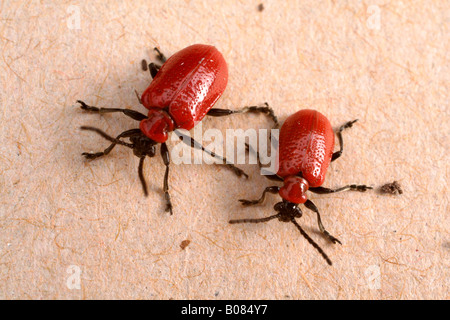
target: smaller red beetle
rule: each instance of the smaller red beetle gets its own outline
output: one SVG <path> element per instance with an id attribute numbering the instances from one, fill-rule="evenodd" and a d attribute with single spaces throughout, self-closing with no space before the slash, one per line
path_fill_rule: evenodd
<path id="1" fill-rule="evenodd" d="M 151 62 L 149 68 L 153 81 L 138 100 L 148 109 L 148 115 L 128 109 L 110 108 L 100 108 L 88 105 L 82 101 L 78 100 L 83 110 L 102 114 L 104 113 L 121 112 L 131 118 L 140 122 L 139 128 L 124 131 L 115 138 L 110 136 L 97 128 L 84 126 L 80 129 L 93 131 L 110 141 L 111 145 L 102 152 L 81 154 L 88 159 L 94 159 L 108 154 L 118 144 L 131 148 L 136 156 L 140 158 L 138 173 L 145 195 L 149 194 L 143 173 L 143 163 L 146 156 L 155 157 L 155 144 L 161 144 L 160 152 L 166 168 L 164 179 L 164 191 L 167 205 L 166 210 L 172 214 L 172 205 L 169 193 L 168 176 L 169 172 L 170 156 L 166 143 L 169 132 L 179 129 L 190 130 L 207 115 L 216 117 L 245 112 L 264 113 L 276 121 L 273 111 L 267 105 L 262 107 L 252 106 L 236 110 L 218 109 L 212 108 L 226 88 L 228 77 L 228 70 L 226 62 L 221 54 L 214 46 L 199 44 L 194 44 L 176 53 L 168 59 L 155 47 L 159 60 L 163 63 L 162 67 Z M 210 155 L 219 159 L 239 176 L 247 176 L 242 170 L 231 164 L 225 159 L 206 149 L 199 143 L 193 139 L 179 132 L 175 132 L 183 141 L 194 148 L 203 150 Z M 120 139 L 125 138 L 131 139 L 129 143 Z"/>
<path id="2" fill-rule="evenodd" d="M 339 240 L 330 234 L 323 226 L 318 209 L 312 201 L 307 199 L 307 191 L 322 194 L 333 193 L 347 190 L 351 190 L 363 192 L 373 188 L 365 185 L 349 185 L 335 189 L 321 187 L 325 179 L 326 172 L 331 161 L 338 159 L 343 153 L 343 141 L 341 132 L 345 129 L 351 127 L 357 120 L 348 122 L 339 128 L 337 134 L 340 144 L 340 151 L 333 152 L 335 143 L 334 134 L 329 120 L 318 111 L 305 109 L 297 112 L 287 118 L 280 130 L 278 156 L 279 154 L 279 168 L 277 174 L 265 176 L 272 180 L 283 181 L 284 186 L 270 186 L 265 189 L 260 199 L 256 200 L 238 200 L 245 206 L 263 203 L 267 192 L 280 195 L 283 200 L 275 204 L 274 208 L 278 213 L 268 217 L 257 219 L 248 219 L 230 220 L 229 223 L 256 223 L 265 222 L 277 218 L 283 222 L 292 222 L 311 245 L 316 248 L 331 266 L 332 262 L 322 249 L 308 236 L 295 219 L 302 216 L 302 212 L 298 205 L 303 204 L 317 214 L 319 229 L 331 242 L 342 244 Z"/>

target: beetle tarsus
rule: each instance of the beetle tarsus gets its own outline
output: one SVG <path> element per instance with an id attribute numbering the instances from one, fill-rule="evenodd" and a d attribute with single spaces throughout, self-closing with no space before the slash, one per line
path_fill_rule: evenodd
<path id="1" fill-rule="evenodd" d="M 328 231 L 324 230 L 323 233 L 333 244 L 340 243 L 338 244 L 342 245 L 341 241 L 335 237 L 331 235 Z"/>
<path id="2" fill-rule="evenodd" d="M 86 159 L 91 160 L 92 160 L 105 155 L 104 152 L 91 153 L 83 152 L 82 154 Z"/>
<path id="3" fill-rule="evenodd" d="M 342 131 L 348 128 L 351 128 L 352 127 L 354 123 L 358 121 L 358 119 L 354 119 L 356 120 L 349 121 L 340 127 L 339 131 Z"/>
<path id="4" fill-rule="evenodd" d="M 166 63 L 167 58 L 165 56 L 159 49 L 160 48 L 154 47 L 154 51 L 156 51 L 157 55 L 157 59 L 164 63 L 165 61 Z"/>
<path id="5" fill-rule="evenodd" d="M 237 200 L 244 206 L 249 206 L 261 203 L 259 200 L 252 200 L 242 199 Z"/>
<path id="6" fill-rule="evenodd" d="M 349 121 L 340 127 L 338 131 L 335 133 L 337 134 L 340 146 L 340 150 L 333 153 L 331 160 L 331 161 L 335 161 L 337 159 L 342 155 L 343 151 L 343 144 L 342 131 L 343 131 L 348 128 L 350 128 L 352 127 L 354 123 L 358 121 L 358 119 L 354 119 L 356 120 Z"/>
<path id="7" fill-rule="evenodd" d="M 276 116 L 274 111 L 269 105 L 266 101 L 263 106 L 248 106 L 243 108 L 241 112 L 243 113 L 247 112 L 256 113 L 262 113 L 266 115 L 267 117 L 271 118 L 274 123 L 274 129 L 279 127 L 279 124 L 277 116 Z"/>
<path id="8" fill-rule="evenodd" d="M 351 190 L 362 192 L 367 192 L 365 191 L 369 190 L 374 188 L 366 185 L 351 185 Z"/>
<path id="9" fill-rule="evenodd" d="M 100 109 L 97 107 L 92 106 L 88 105 L 84 102 L 80 100 L 77 100 L 77 102 L 81 104 L 81 109 L 88 111 L 96 112 L 100 112 Z"/>
<path id="10" fill-rule="evenodd" d="M 131 110 L 132 109 L 111 108 L 99 108 L 94 106 L 90 106 L 80 100 L 76 101 L 81 104 L 81 109 L 86 110 L 84 111 L 99 113 L 99 114 L 108 113 L 120 112 L 131 118 L 135 120 L 140 121 L 147 118 L 147 116 L 137 111 Z M 135 91 L 139 101 L 141 102 L 136 90 Z"/>
<path id="11" fill-rule="evenodd" d="M 170 196 L 169 198 L 168 202 L 169 201 L 166 205 L 166 209 L 165 210 L 166 212 L 170 212 L 170 215 L 173 215 L 173 207 L 170 201 Z"/>

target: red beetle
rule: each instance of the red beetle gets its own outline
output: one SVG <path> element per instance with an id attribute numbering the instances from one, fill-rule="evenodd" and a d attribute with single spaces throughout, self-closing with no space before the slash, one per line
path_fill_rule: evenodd
<path id="1" fill-rule="evenodd" d="M 278 213 L 268 217 L 257 219 L 248 219 L 230 220 L 229 223 L 256 223 L 265 222 L 276 218 L 284 222 L 292 222 L 306 239 L 316 248 L 331 266 L 332 262 L 322 249 L 308 236 L 295 219 L 302 216 L 302 212 L 298 205 L 303 204 L 317 214 L 319 228 L 324 235 L 334 243 L 342 243 L 323 227 L 318 209 L 312 201 L 307 199 L 307 190 L 315 193 L 324 194 L 348 190 L 360 191 L 362 192 L 373 188 L 365 185 L 349 185 L 335 189 L 331 189 L 322 187 L 329 164 L 341 156 L 343 151 L 342 130 L 351 127 L 356 120 L 348 122 L 339 128 L 337 134 L 340 144 L 340 151 L 333 152 L 335 143 L 334 134 L 329 120 L 318 111 L 305 109 L 299 111 L 288 117 L 281 128 L 279 138 L 279 168 L 277 174 L 265 176 L 272 180 L 283 181 L 284 186 L 270 186 L 265 189 L 260 199 L 256 200 L 238 200 L 245 206 L 263 203 L 267 191 L 274 194 L 279 193 L 283 200 L 273 207 Z"/>
<path id="2" fill-rule="evenodd" d="M 124 131 L 115 138 L 110 136 L 97 128 L 84 126 L 80 129 L 93 131 L 110 141 L 111 145 L 102 152 L 92 153 L 82 153 L 88 159 L 94 159 L 106 155 L 118 144 L 131 148 L 136 156 L 140 158 L 138 170 L 139 176 L 145 195 L 149 194 L 143 173 L 143 163 L 146 156 L 153 157 L 156 151 L 154 146 L 160 142 L 161 146 L 160 152 L 166 168 L 164 179 L 164 191 L 167 204 L 166 211 L 172 212 L 172 206 L 169 193 L 168 179 L 170 156 L 166 142 L 169 132 L 179 129 L 190 130 L 207 115 L 219 117 L 237 113 L 254 112 L 264 113 L 276 120 L 272 110 L 267 105 L 260 107 L 254 106 L 246 107 L 240 110 L 214 109 L 213 106 L 226 88 L 228 77 L 227 65 L 221 53 L 214 46 L 198 44 L 188 47 L 176 53 L 167 60 L 161 52 L 156 48 L 159 60 L 163 63 L 162 67 L 151 62 L 149 68 L 153 81 L 138 100 L 149 110 L 147 115 L 129 109 L 109 108 L 100 108 L 88 105 L 82 101 L 78 100 L 83 110 L 102 114 L 103 113 L 120 112 L 140 122 L 139 128 Z M 247 176 L 243 171 L 231 164 L 225 159 L 207 150 L 199 143 L 186 135 L 176 132 L 183 142 L 190 141 L 189 145 L 194 148 L 201 149 L 210 155 L 219 159 L 239 176 Z M 129 143 L 120 139 L 125 138 L 131 139 Z"/>

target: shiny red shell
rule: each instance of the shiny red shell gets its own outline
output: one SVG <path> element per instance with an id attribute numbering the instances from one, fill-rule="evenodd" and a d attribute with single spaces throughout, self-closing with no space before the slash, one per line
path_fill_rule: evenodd
<path id="1" fill-rule="evenodd" d="M 213 106 L 224 91 L 226 87 L 228 79 L 228 70 L 226 62 L 221 54 L 214 46 L 199 44 L 195 44 L 179 51 L 173 55 L 164 63 L 151 83 L 142 95 L 141 100 L 143 105 L 150 110 L 156 108 L 168 108 L 168 112 L 175 124 L 175 128 L 191 129 L 204 118 L 206 114 Z"/>
<path id="2" fill-rule="evenodd" d="M 315 110 L 303 109 L 288 117 L 280 129 L 279 144 L 279 168 L 277 175 L 283 178 L 289 176 L 296 175 L 301 172 L 303 177 L 308 181 L 310 187 L 317 187 L 323 184 L 327 170 L 331 160 L 335 143 L 334 132 L 328 119 L 322 114 Z"/>

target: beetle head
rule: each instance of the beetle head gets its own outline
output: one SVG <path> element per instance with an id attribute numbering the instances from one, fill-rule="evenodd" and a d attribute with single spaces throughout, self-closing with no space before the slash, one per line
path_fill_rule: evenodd
<path id="1" fill-rule="evenodd" d="M 281 202 L 279 202 L 275 204 L 274 209 L 276 211 L 281 215 L 278 216 L 278 220 L 284 222 L 289 222 L 293 220 L 293 218 L 299 218 L 302 216 L 302 212 L 300 208 L 294 203 L 284 200 Z"/>
<path id="2" fill-rule="evenodd" d="M 156 150 L 155 146 L 157 142 L 154 141 L 142 134 L 142 135 L 130 137 L 130 140 L 133 145 L 133 154 L 140 158 L 143 156 L 147 156 L 151 157 L 155 156 Z"/>

